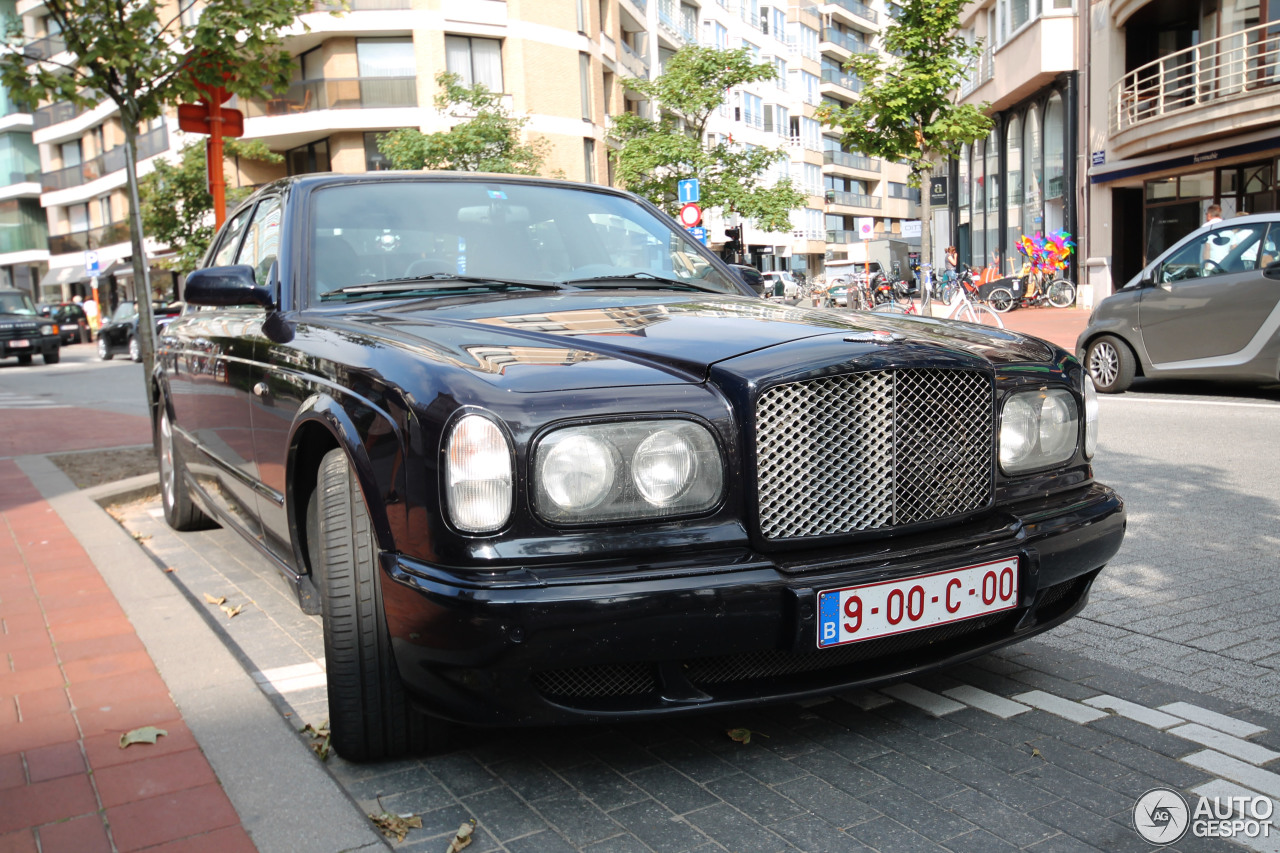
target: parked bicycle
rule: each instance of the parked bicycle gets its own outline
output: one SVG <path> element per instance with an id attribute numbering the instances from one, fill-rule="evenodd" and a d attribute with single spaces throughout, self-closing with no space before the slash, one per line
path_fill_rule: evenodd
<path id="1" fill-rule="evenodd" d="M 1011 280 L 1007 279 L 993 287 L 986 293 L 986 301 L 995 312 L 1004 313 L 1019 307 L 1037 307 L 1046 304 L 1059 308 L 1065 308 L 1074 305 L 1076 297 L 1076 287 L 1073 282 L 1062 278 L 1049 278 L 1048 274 L 1030 269 L 1030 264 L 1024 264 L 1021 275 Z"/>

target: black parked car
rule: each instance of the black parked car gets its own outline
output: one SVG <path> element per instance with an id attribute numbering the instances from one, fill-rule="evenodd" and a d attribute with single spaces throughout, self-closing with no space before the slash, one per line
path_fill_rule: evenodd
<path id="1" fill-rule="evenodd" d="M 52 364 L 60 362 L 60 330 L 57 324 L 39 315 L 35 304 L 27 293 L 16 289 L 0 288 L 0 358 L 16 357 L 19 364 L 27 365 L 32 363 L 34 355 L 40 354 L 45 364 Z"/>
<path id="2" fill-rule="evenodd" d="M 387 173 L 297 176 L 262 188 L 231 215 L 184 292 L 190 308 L 164 329 L 158 352 L 155 428 L 166 518 L 180 530 L 218 519 L 259 547 L 297 588 L 303 609 L 323 614 L 333 745 L 355 761 L 399 754 L 440 736 L 446 719 L 479 726 L 634 719 L 810 696 L 952 664 L 1046 630 L 1081 610 L 1095 575 L 1120 547 L 1126 523 L 1121 499 L 1092 478 L 1097 398 L 1073 355 L 1029 336 L 937 320 L 811 311 L 762 303 L 721 263 L 651 204 L 607 187 L 501 175 Z"/>
<path id="3" fill-rule="evenodd" d="M 139 315 L 135 301 L 126 301 L 120 303 L 107 321 L 103 323 L 98 336 L 98 357 L 104 360 L 111 360 L 115 353 L 124 350 L 132 361 L 141 361 L 141 347 L 137 335 Z M 182 311 L 182 304 L 165 305 L 160 303 L 153 303 L 152 310 L 157 326 L 157 335 L 164 326 Z"/>
<path id="4" fill-rule="evenodd" d="M 87 314 L 79 304 L 73 303 L 53 303 L 39 306 L 39 313 L 57 323 L 60 333 L 60 340 L 64 346 L 91 339 Z"/>
<path id="5" fill-rule="evenodd" d="M 765 279 L 763 274 L 755 268 L 748 265 L 738 264 L 730 264 L 729 266 L 738 276 L 741 281 L 753 290 L 754 294 L 761 297 L 766 296 L 765 289 Z"/>

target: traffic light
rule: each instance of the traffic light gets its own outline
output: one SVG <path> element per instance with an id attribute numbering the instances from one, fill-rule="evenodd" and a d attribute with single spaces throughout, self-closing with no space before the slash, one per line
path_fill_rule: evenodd
<path id="1" fill-rule="evenodd" d="M 725 227 L 726 243 L 725 249 L 730 252 L 736 253 L 742 251 L 742 245 L 741 241 L 742 235 L 742 230 L 741 226 Z"/>

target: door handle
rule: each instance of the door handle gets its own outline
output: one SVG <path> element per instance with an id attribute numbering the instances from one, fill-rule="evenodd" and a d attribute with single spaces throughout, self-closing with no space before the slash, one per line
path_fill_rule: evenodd
<path id="1" fill-rule="evenodd" d="M 270 396 L 270 390 L 268 386 L 265 382 L 258 382 L 253 387 L 253 392 L 255 396 L 264 399 Z"/>

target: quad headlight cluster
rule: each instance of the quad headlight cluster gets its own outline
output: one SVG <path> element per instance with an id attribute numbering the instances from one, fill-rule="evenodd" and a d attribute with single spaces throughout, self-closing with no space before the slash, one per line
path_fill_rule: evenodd
<path id="1" fill-rule="evenodd" d="M 40 328 L 41 334 L 46 336 L 59 334 L 59 327 L 56 325 L 42 325 Z"/>
<path id="2" fill-rule="evenodd" d="M 565 524 L 654 519 L 690 514 L 712 509 L 719 501 L 723 490 L 723 466 L 718 446 L 708 429 L 689 420 L 661 419 L 568 426 L 546 433 L 534 447 L 529 487 L 534 511 L 547 522 Z M 450 519 L 459 530 L 474 533 L 494 532 L 507 524 L 514 504 L 514 456 L 505 433 L 488 417 L 469 413 L 456 421 L 446 443 L 446 482 Z"/>
<path id="3" fill-rule="evenodd" d="M 1006 398 L 1001 415 L 999 453 L 1000 467 L 1009 475 L 1038 469 L 1068 461 L 1075 454 L 1080 429 L 1078 409 L 1074 396 L 1066 389 L 1049 389 L 1013 393 Z M 1096 425 L 1096 397 L 1094 407 Z"/>

